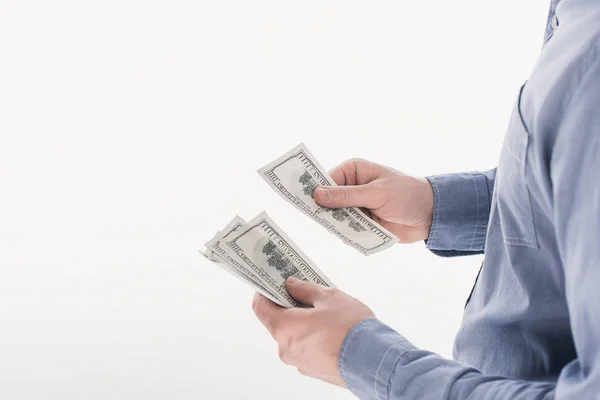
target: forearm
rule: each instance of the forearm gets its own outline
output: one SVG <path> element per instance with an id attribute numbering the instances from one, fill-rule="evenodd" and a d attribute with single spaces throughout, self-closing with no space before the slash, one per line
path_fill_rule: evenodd
<path id="1" fill-rule="evenodd" d="M 427 177 L 431 184 L 434 192 L 434 206 L 433 221 L 428 240 L 426 242 L 429 249 L 436 254 L 442 256 L 457 256 L 483 253 L 485 246 L 485 241 L 493 191 L 496 169 L 485 172 L 475 172 L 439 175 Z"/>

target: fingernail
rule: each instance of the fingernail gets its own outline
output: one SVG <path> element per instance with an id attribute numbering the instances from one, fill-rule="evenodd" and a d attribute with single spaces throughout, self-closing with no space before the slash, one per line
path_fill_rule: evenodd
<path id="1" fill-rule="evenodd" d="M 258 300 L 260 296 L 258 292 L 256 292 L 254 296 L 252 301 L 252 305 L 255 305 Z"/>
<path id="2" fill-rule="evenodd" d="M 330 199 L 330 194 L 328 190 L 323 188 L 318 188 L 317 191 L 318 191 L 320 200 L 324 202 L 328 202 Z"/>
<path id="3" fill-rule="evenodd" d="M 296 284 L 296 283 L 300 282 L 300 279 L 296 278 L 298 277 L 291 276 L 287 279 L 286 283 Z"/>

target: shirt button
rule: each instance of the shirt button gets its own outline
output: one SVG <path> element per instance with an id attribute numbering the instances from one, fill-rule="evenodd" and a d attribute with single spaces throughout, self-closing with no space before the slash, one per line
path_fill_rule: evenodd
<path id="1" fill-rule="evenodd" d="M 557 16 L 556 15 L 552 18 L 551 25 L 552 30 L 556 30 L 558 28 L 559 24 Z"/>

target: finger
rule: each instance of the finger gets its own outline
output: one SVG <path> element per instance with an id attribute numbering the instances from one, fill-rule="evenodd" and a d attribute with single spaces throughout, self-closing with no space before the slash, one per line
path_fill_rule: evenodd
<path id="1" fill-rule="evenodd" d="M 330 175 L 337 185 L 356 185 L 365 184 L 377 178 L 381 171 L 381 166 L 366 160 L 358 159 L 353 159 L 344 162 L 329 172 Z"/>
<path id="2" fill-rule="evenodd" d="M 297 301 L 305 305 L 314 306 L 315 304 L 323 294 L 325 287 L 321 285 L 315 283 L 309 282 L 304 281 L 294 277 L 290 277 L 286 282 L 286 288 L 292 297 Z"/>
<path id="3" fill-rule="evenodd" d="M 320 205 L 330 208 L 359 207 L 363 207 L 371 209 L 376 209 L 380 207 L 382 202 L 382 195 L 380 187 L 369 185 L 359 185 L 357 186 L 325 186 L 319 187 L 315 190 L 314 195 L 315 201 Z"/>
<path id="4" fill-rule="evenodd" d="M 279 306 L 270 300 L 256 292 L 252 305 L 254 311 L 260 322 L 264 325 L 271 335 L 272 335 L 278 325 L 285 308 Z"/>

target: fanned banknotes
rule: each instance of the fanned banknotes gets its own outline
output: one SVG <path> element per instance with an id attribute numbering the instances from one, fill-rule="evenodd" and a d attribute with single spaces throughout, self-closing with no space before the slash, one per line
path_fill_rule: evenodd
<path id="1" fill-rule="evenodd" d="M 327 276 L 322 272 L 272 220 L 264 211 L 248 223 L 238 216 L 234 217 L 230 223 L 206 244 L 206 249 L 203 254 L 209 259 L 252 287 L 257 291 L 281 306 L 289 308 L 303 306 L 292 298 L 286 290 L 285 283 L 288 277 L 293 276 L 303 280 L 329 287 L 334 286 Z"/>
<path id="2" fill-rule="evenodd" d="M 228 253 L 222 243 L 235 234 L 237 230 L 243 226 L 245 222 L 241 217 L 235 216 L 229 224 L 224 228 L 222 232 L 218 232 L 211 240 L 206 243 L 206 248 L 204 255 L 210 260 L 216 263 L 221 267 L 252 287 L 261 294 L 278 304 L 284 306 L 293 306 L 286 302 L 282 302 L 279 297 L 266 287 L 263 281 L 255 274 L 250 270 L 242 265 L 238 259 Z"/>
<path id="3" fill-rule="evenodd" d="M 349 245 L 365 255 L 369 255 L 386 249 L 398 242 L 398 238 L 390 232 L 372 220 L 356 207 L 350 207 L 339 209 L 332 209 L 320 206 L 314 201 L 314 190 L 320 186 L 337 186 L 333 180 L 302 142 L 290 151 L 257 171 L 260 175 L 281 197 Z"/>

